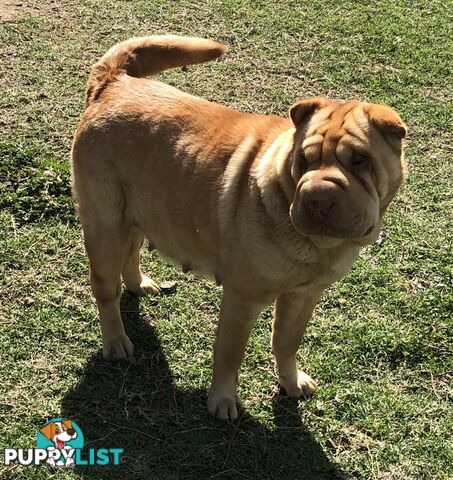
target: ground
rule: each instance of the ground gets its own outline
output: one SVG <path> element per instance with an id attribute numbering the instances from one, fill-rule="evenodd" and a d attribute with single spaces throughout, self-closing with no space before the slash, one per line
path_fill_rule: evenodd
<path id="1" fill-rule="evenodd" d="M 452 224 L 451 109 L 450 55 L 453 21 L 442 0 L 361 2 L 335 1 L 156 0 L 116 1 L 87 0 L 1 2 L 0 45 L 0 266 L 0 447 L 34 447 L 37 432 L 46 419 L 63 415 L 77 421 L 91 447 L 124 447 L 123 465 L 69 471 L 0 465 L 1 479 L 120 479 L 302 479 L 445 480 L 453 477 L 451 386 L 452 382 L 451 273 Z M 211 370 L 211 352 L 221 291 L 214 283 L 186 275 L 154 254 L 144 253 L 144 267 L 160 281 L 175 280 L 179 283 L 175 294 L 141 300 L 125 292 L 122 299 L 123 318 L 137 351 L 134 363 L 108 363 L 101 359 L 97 312 L 90 294 L 81 232 L 70 197 L 68 161 L 72 135 L 84 106 L 84 89 L 90 66 L 114 43 L 133 35 L 176 33 L 214 38 L 230 45 L 230 53 L 221 61 L 167 73 L 160 78 L 189 92 L 247 111 L 285 115 L 290 104 L 301 97 L 323 95 L 387 103 L 396 109 L 409 126 L 406 154 L 410 173 L 402 191 L 386 216 L 382 242 L 366 248 L 348 276 L 327 291 L 314 315 L 300 353 L 300 362 L 320 386 L 312 400 L 295 402 L 280 395 L 269 345 L 271 308 L 263 312 L 250 339 L 239 390 L 247 412 L 236 425 L 223 424 L 207 416 L 205 405 Z"/>

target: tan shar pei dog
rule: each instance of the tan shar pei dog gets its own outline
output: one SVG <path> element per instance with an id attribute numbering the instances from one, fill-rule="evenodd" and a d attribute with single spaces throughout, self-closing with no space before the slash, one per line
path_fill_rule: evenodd
<path id="1" fill-rule="evenodd" d="M 240 404 L 236 394 L 239 370 L 251 328 L 262 309 L 275 301 L 272 341 L 280 383 L 290 397 L 311 396 L 317 383 L 296 365 L 296 354 L 312 311 L 324 289 L 347 273 L 362 247 L 377 240 L 383 215 L 398 190 L 406 171 L 401 146 L 407 129 L 398 115 L 389 107 L 352 100 L 334 100 L 322 97 L 300 100 L 289 109 L 289 118 L 240 112 L 188 94 L 163 83 L 142 78 L 171 68 L 213 60 L 227 51 L 224 45 L 204 39 L 174 36 L 153 36 L 131 39 L 114 46 L 93 66 L 88 83 L 86 108 L 76 132 L 72 151 L 73 185 L 90 264 L 91 287 L 99 309 L 104 357 L 116 359 L 132 358 L 134 348 L 124 329 L 120 313 L 121 276 L 127 289 L 139 295 L 160 291 L 155 282 L 139 270 L 139 251 L 145 236 L 157 251 L 181 264 L 184 269 L 211 275 L 224 289 L 214 350 L 213 378 L 208 399 L 208 411 L 222 419 L 237 419 Z"/>

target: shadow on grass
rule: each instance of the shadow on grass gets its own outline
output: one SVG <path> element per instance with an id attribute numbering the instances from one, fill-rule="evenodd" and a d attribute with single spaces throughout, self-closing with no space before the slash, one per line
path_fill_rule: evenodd
<path id="1" fill-rule="evenodd" d="M 78 423 L 85 435 L 85 448 L 124 448 L 125 452 L 120 466 L 76 467 L 75 472 L 86 479 L 211 479 L 287 479 L 327 480 L 344 479 L 343 474 L 328 459 L 319 444 L 301 422 L 296 402 L 276 396 L 273 405 L 275 427 L 271 430 L 245 413 L 237 425 L 228 425 L 209 417 L 206 411 L 206 392 L 199 390 L 182 390 L 175 386 L 154 328 L 139 316 L 138 298 L 127 292 L 122 296 L 122 313 L 127 332 L 136 346 L 137 360 L 131 364 L 105 362 L 99 354 L 91 358 L 80 381 L 63 399 L 62 414 Z"/>

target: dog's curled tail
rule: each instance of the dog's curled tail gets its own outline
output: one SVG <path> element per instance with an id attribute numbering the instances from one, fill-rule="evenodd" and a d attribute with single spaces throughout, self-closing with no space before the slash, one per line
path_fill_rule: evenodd
<path id="1" fill-rule="evenodd" d="M 107 85 L 117 79 L 119 75 L 124 74 L 135 77 L 142 77 L 156 74 L 166 69 L 205 62 L 219 57 L 227 51 L 227 46 L 214 41 L 200 38 L 171 35 L 158 35 L 130 39 L 117 44 L 108 50 L 100 60 L 93 66 L 89 77 L 87 89 L 87 105 L 97 100 Z"/>

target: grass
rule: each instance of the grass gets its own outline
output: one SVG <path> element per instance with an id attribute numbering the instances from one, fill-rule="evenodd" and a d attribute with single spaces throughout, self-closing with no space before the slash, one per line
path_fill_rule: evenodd
<path id="1" fill-rule="evenodd" d="M 27 15 L 0 24 L 0 177 L 0 365 L 0 447 L 34 447 L 38 429 L 48 417 L 66 416 L 79 422 L 90 447 L 123 447 L 126 454 L 120 467 L 79 468 L 73 471 L 0 466 L 1 479 L 108 479 L 127 478 L 160 479 L 327 479 L 420 480 L 453 478 L 452 411 L 452 294 L 451 285 L 452 219 L 451 112 L 449 108 L 452 19 L 443 1 L 301 1 L 189 0 L 167 1 L 31 0 Z M 326 95 L 387 103 L 397 109 L 410 127 L 406 153 L 411 174 L 386 217 L 384 243 L 366 248 L 348 276 L 328 290 L 316 310 L 300 353 L 300 361 L 321 387 L 310 401 L 294 402 L 280 396 L 269 346 L 271 309 L 264 311 L 252 333 L 238 389 L 248 411 L 236 427 L 208 418 L 204 405 L 211 372 L 211 352 L 221 290 L 212 283 L 184 274 L 149 252 L 144 254 L 144 265 L 159 281 L 177 279 L 177 294 L 139 300 L 125 292 L 122 302 L 124 321 L 137 350 L 136 361 L 130 364 L 104 362 L 100 355 L 100 335 L 97 314 L 89 289 L 81 233 L 70 197 L 68 156 L 72 135 L 83 107 L 85 83 L 90 66 L 111 44 L 134 35 L 169 32 L 215 38 L 231 45 L 226 60 L 163 74 L 164 80 L 193 93 L 244 110 L 285 115 L 290 104 L 301 96 Z"/>

